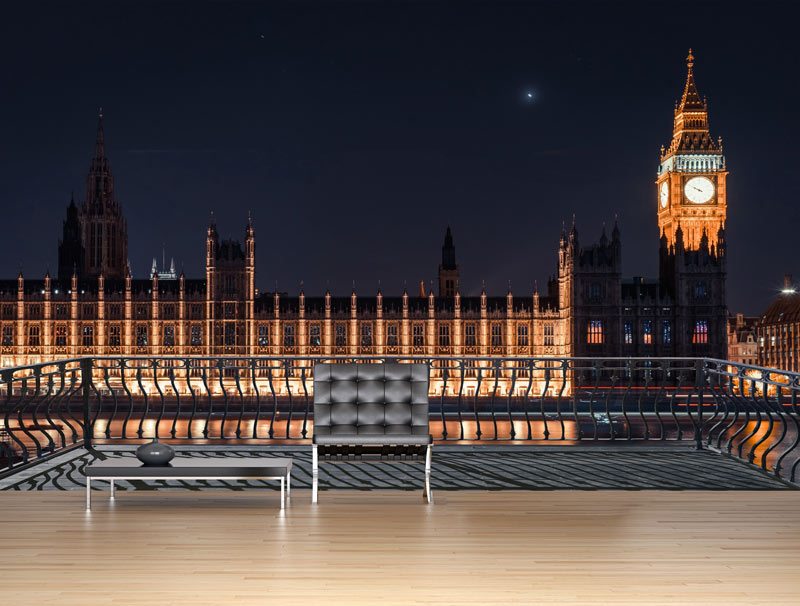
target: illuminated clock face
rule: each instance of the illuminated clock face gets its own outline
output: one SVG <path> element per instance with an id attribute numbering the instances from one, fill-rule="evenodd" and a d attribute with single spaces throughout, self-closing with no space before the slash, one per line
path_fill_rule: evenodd
<path id="1" fill-rule="evenodd" d="M 702 204 L 711 200 L 714 195 L 715 190 L 713 182 L 706 177 L 698 176 L 690 179 L 685 183 L 684 191 L 686 198 L 691 202 L 697 204 Z"/>
<path id="2" fill-rule="evenodd" d="M 662 208 L 666 208 L 668 204 L 669 194 L 669 186 L 667 181 L 663 181 L 661 185 L 659 190 L 660 204 Z"/>

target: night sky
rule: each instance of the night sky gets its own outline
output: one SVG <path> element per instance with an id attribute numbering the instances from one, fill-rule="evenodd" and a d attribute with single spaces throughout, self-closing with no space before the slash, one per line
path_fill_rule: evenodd
<path id="1" fill-rule="evenodd" d="M 732 311 L 761 312 L 789 271 L 799 278 L 797 145 L 799 137 L 796 20 L 789 17 L 790 4 L 637 3 L 630 4 L 294 2 L 288 3 L 66 3 L 48 5 L 31 2 L 5 8 L 0 29 L 0 205 L 0 277 L 40 276 L 57 270 L 57 242 L 71 190 L 82 201 L 93 147 L 98 106 L 104 107 L 106 147 L 128 224 L 130 260 L 135 277 L 144 277 L 163 246 L 191 278 L 203 275 L 205 229 L 213 209 L 221 236 L 242 238 L 249 210 L 253 213 L 257 238 L 257 286 L 296 294 L 302 280 L 308 294 L 357 292 L 399 294 L 405 283 L 413 294 L 420 279 L 435 280 L 445 228 L 452 225 L 464 294 L 477 294 L 484 280 L 490 293 L 503 294 L 510 280 L 515 293 L 526 296 L 554 272 L 559 229 L 576 214 L 581 243 L 589 244 L 619 215 L 625 275 L 657 276 L 656 171 L 660 146 L 670 141 L 673 105 L 683 89 L 687 48 L 694 47 L 698 88 L 709 100 L 712 134 L 723 136 L 729 171 L 729 306 Z"/>

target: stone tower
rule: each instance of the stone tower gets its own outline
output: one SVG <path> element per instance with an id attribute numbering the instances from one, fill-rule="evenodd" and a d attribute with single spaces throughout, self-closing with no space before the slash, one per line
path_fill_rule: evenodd
<path id="1" fill-rule="evenodd" d="M 85 253 L 82 238 L 82 232 L 78 207 L 72 198 L 67 210 L 66 218 L 63 224 L 63 232 L 58 247 L 58 280 L 64 284 L 69 283 L 73 272 L 78 272 L 79 279 L 83 277 Z"/>
<path id="2" fill-rule="evenodd" d="M 681 99 L 676 105 L 674 112 L 673 136 L 668 148 L 662 147 L 656 181 L 659 234 L 665 234 L 668 245 L 675 246 L 677 226 L 682 228 L 684 245 L 687 250 L 698 250 L 705 232 L 710 247 L 716 245 L 718 229 L 725 224 L 727 212 L 726 185 L 727 170 L 721 139 L 714 140 L 710 134 L 707 102 L 698 92 L 693 72 L 694 56 L 690 48 L 687 60 L 687 78 Z"/>
<path id="3" fill-rule="evenodd" d="M 456 262 L 455 248 L 450 227 L 448 226 L 446 232 L 442 249 L 442 260 L 438 270 L 439 286 L 439 297 L 453 297 L 459 289 L 459 267 Z"/>
<path id="4" fill-rule="evenodd" d="M 121 279 L 125 277 L 127 261 L 127 225 L 114 192 L 114 182 L 108 160 L 105 154 L 104 139 L 103 116 L 101 109 L 98 120 L 95 151 L 87 178 L 86 198 L 79 211 L 84 251 L 82 278 L 96 278 L 102 275 L 110 279 Z"/>

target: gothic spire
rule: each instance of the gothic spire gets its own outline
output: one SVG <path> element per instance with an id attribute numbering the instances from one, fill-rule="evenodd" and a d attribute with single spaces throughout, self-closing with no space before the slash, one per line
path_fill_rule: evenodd
<path id="1" fill-rule="evenodd" d="M 102 106 L 99 110 L 97 131 L 96 136 L 96 144 L 95 157 L 98 159 L 105 157 L 104 142 L 103 114 Z"/>
<path id="2" fill-rule="evenodd" d="M 454 243 L 450 226 L 448 226 L 446 232 L 442 248 L 442 262 L 441 269 L 451 270 L 456 268 L 456 260 Z"/>
<path id="3" fill-rule="evenodd" d="M 694 57 L 691 47 L 687 57 L 687 77 L 682 97 L 677 110 L 678 112 L 689 111 L 704 111 L 706 108 L 706 102 L 701 98 L 696 85 L 693 72 L 694 61 Z"/>

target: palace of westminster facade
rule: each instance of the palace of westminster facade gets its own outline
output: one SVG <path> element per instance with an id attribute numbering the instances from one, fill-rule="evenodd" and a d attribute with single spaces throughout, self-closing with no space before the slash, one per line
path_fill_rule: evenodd
<path id="1" fill-rule="evenodd" d="M 591 246 L 580 245 L 577 228 L 562 230 L 558 250 L 558 270 L 543 293 L 461 296 L 453 238 L 448 227 L 442 251 L 438 292 L 370 296 L 313 296 L 258 292 L 255 285 L 255 229 L 248 221 L 242 242 L 220 239 L 213 223 L 207 228 L 205 277 L 198 279 L 156 271 L 147 279 L 132 279 L 127 264 L 127 229 L 105 152 L 102 113 L 84 203 L 69 205 L 58 252 L 58 276 L 32 280 L 21 272 L 16 279 L 0 280 L 0 366 L 7 367 L 81 356 L 302 356 L 357 355 L 522 357 L 557 356 L 726 356 L 726 168 L 721 142 L 710 137 L 707 104 L 696 89 L 691 50 L 685 87 L 674 112 L 674 129 L 670 145 L 662 148 L 656 180 L 655 199 L 659 232 L 659 277 L 654 280 L 621 278 L 621 236 L 617 225 Z"/>

